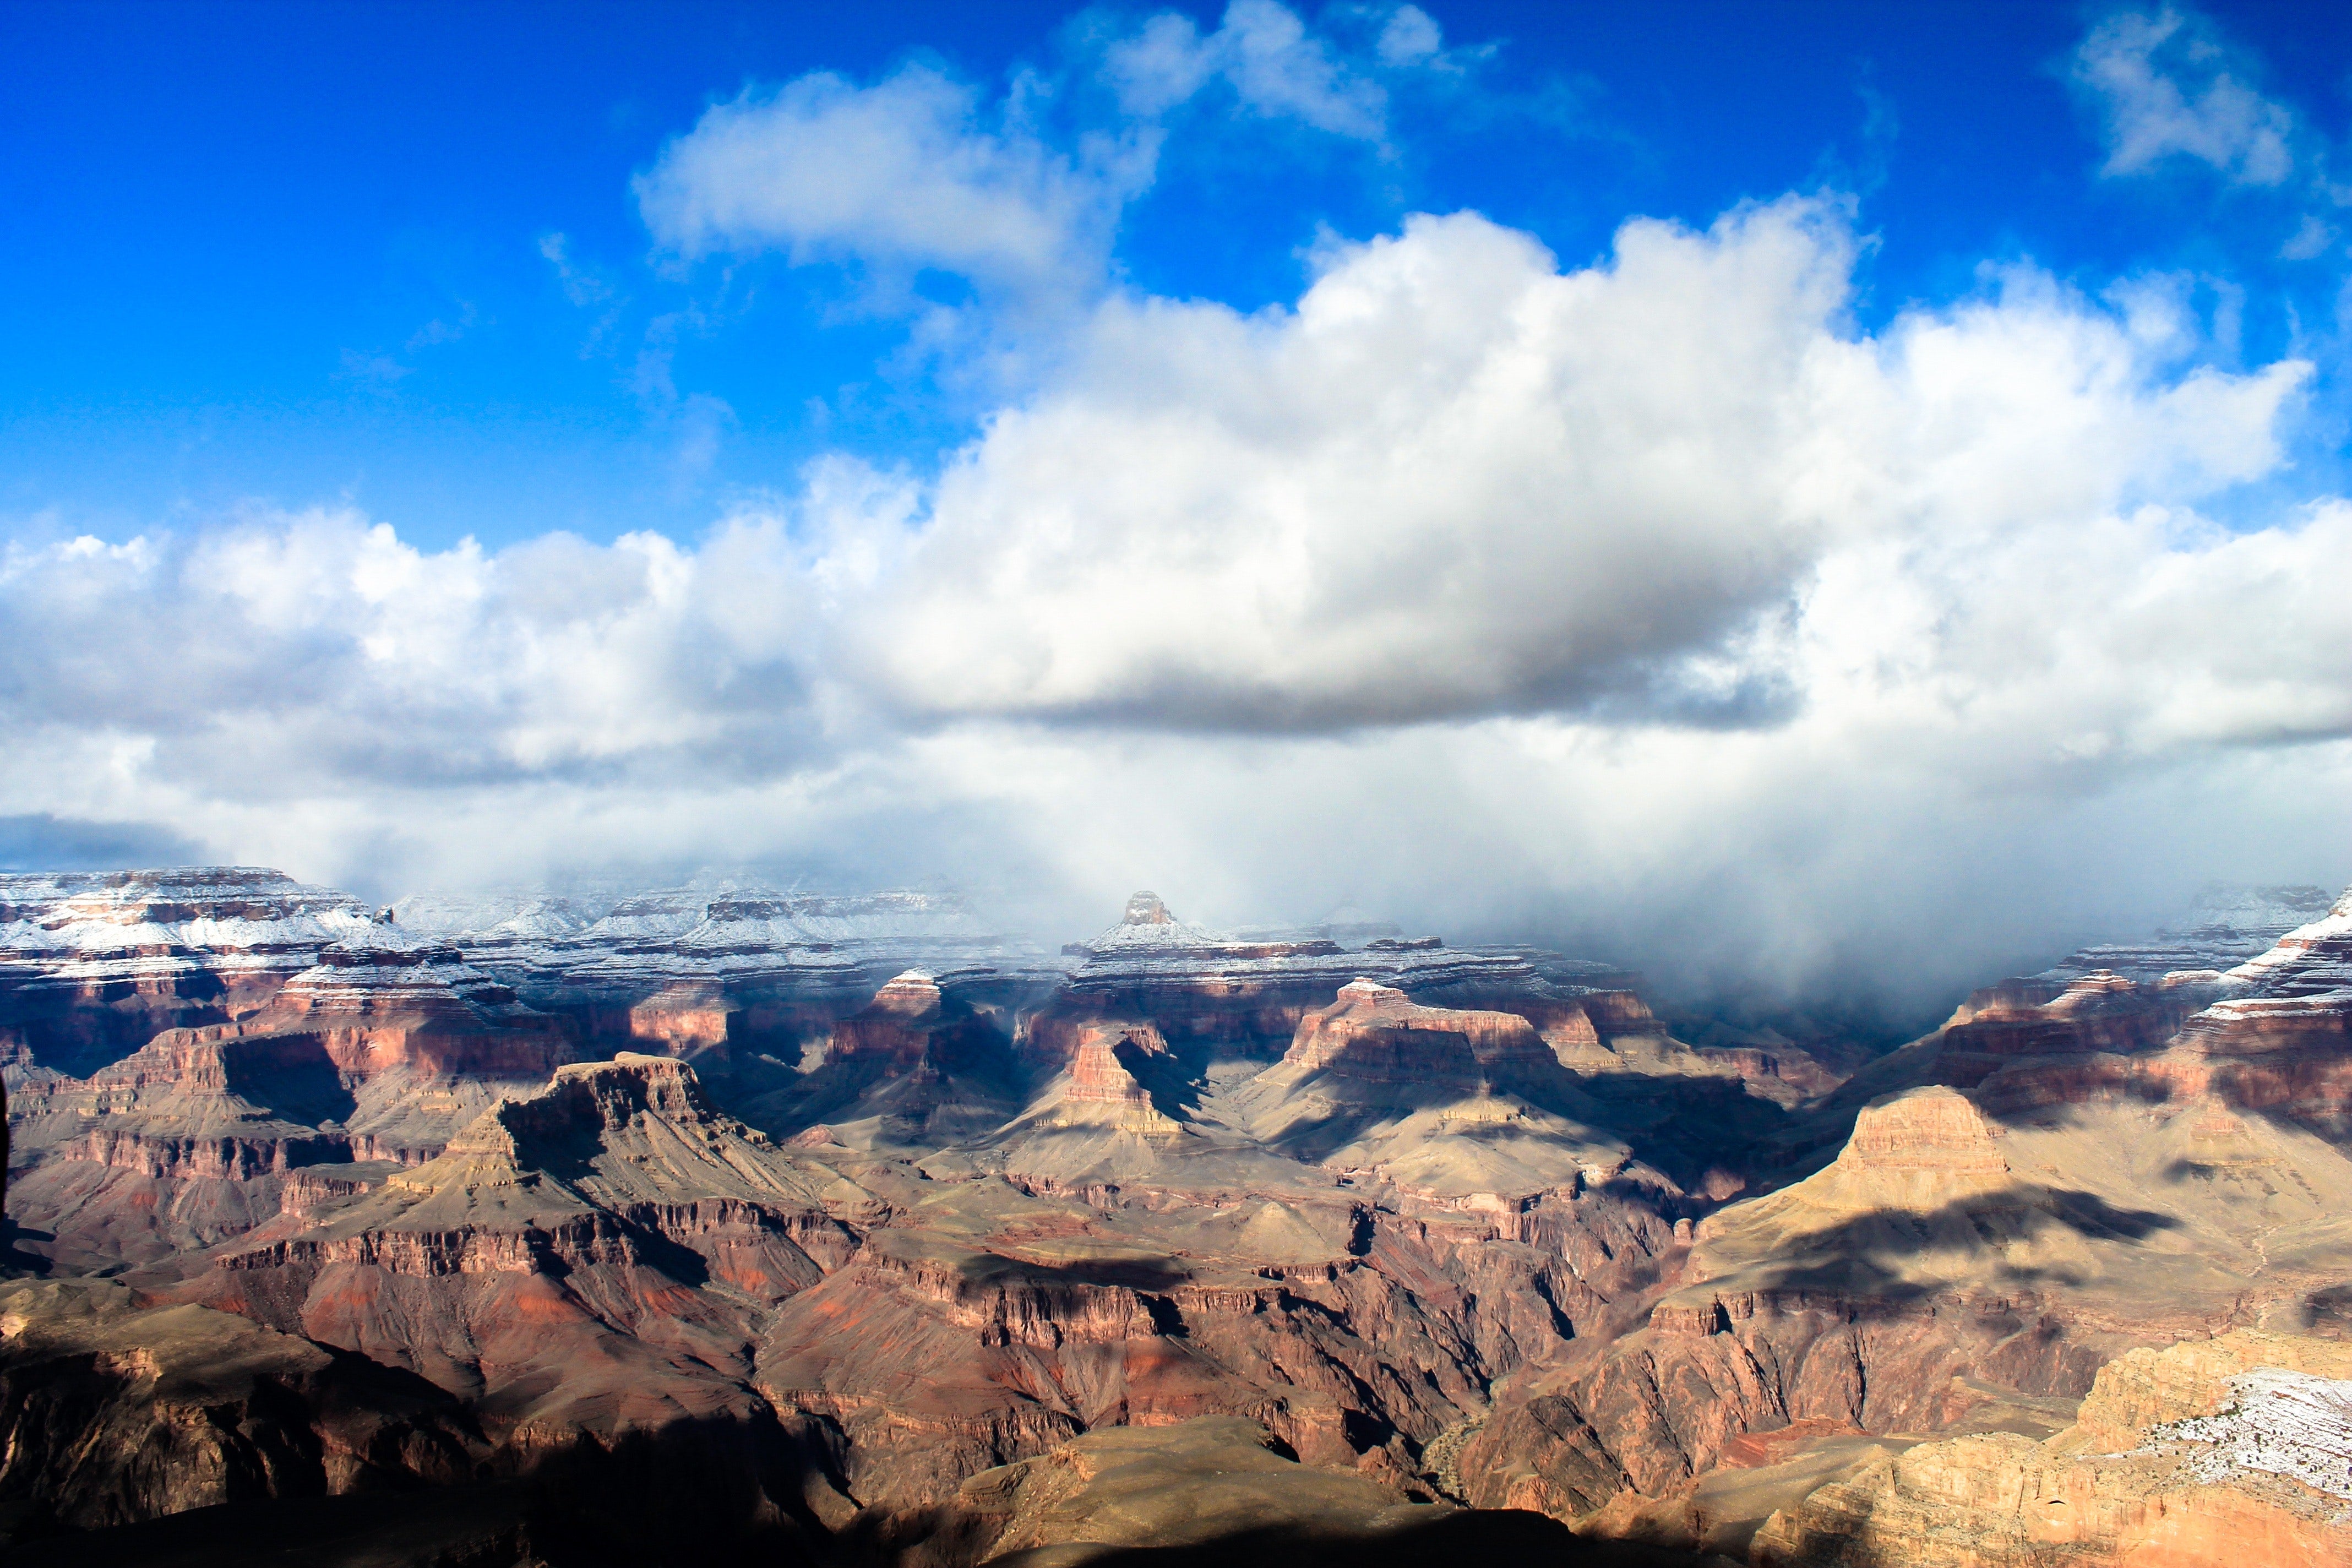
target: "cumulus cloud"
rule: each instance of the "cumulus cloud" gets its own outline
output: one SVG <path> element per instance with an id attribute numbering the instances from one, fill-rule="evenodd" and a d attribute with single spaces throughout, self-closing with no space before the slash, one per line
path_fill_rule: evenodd
<path id="1" fill-rule="evenodd" d="M 2073 79 L 2096 107 L 2104 123 L 2108 152 L 2105 171 L 2111 175 L 2142 174 L 2177 157 L 2203 162 L 2238 184 L 2280 186 L 2294 172 L 2295 120 L 2291 110 L 2242 80 L 2244 69 L 2204 18 L 2168 5 L 2153 12 L 2122 10 L 2094 26 L 2074 54 Z"/>
<path id="2" fill-rule="evenodd" d="M 658 534 L 626 534 L 607 548 L 556 533 L 492 555 L 469 542 L 433 553 L 402 542 L 391 527 L 345 511 L 254 516 L 185 538 L 143 537 L 111 546 L 87 536 L 35 549 L 14 545 L 0 561 L 0 631 L 14 650 L 0 679 L 0 720 L 17 734 L 94 731 L 136 737 L 150 765 L 232 793 L 282 796 L 385 778 L 456 784 L 522 778 L 789 765 L 799 750 L 807 696 L 795 650 L 807 637 L 808 580 L 782 523 L 762 518 L 724 525 L 691 552 Z"/>
<path id="3" fill-rule="evenodd" d="M 1246 117 L 1293 122 L 1342 137 L 1378 142 L 1386 137 L 1390 96 L 1382 77 L 1459 75 L 1481 51 L 1448 50 L 1437 23 L 1412 5 L 1349 7 L 1334 15 L 1363 36 L 1348 48 L 1276 0 L 1233 0 L 1218 26 L 1204 35 L 1191 17 L 1169 11 L 1146 17 L 1129 32 L 1095 16 L 1073 30 L 1085 67 L 1113 90 L 1125 120 L 1058 139 L 1050 128 L 1055 100 L 1069 85 L 1025 71 L 1000 96 L 923 65 L 908 65 L 868 87 L 824 71 L 712 106 L 634 182 L 640 213 L 656 242 L 681 258 L 781 250 L 797 264 L 836 262 L 865 269 L 878 296 L 916 302 L 913 276 L 927 269 L 955 275 L 1005 303 L 1055 304 L 1100 290 L 1122 210 L 1153 183 L 1163 132 L 1157 121 L 1215 87 Z M 572 263 L 560 233 L 541 245 L 576 303 L 593 303 L 596 279 Z"/>
<path id="4" fill-rule="evenodd" d="M 1079 354 L 922 482 L 831 458 L 790 495 L 744 498 L 708 535 L 424 551 L 351 510 L 249 514 L 180 532 L 12 545 L 0 559 L 0 812 L 168 826 L 220 854 L 364 883 L 526 876 L 553 862 L 792 857 L 850 881 L 945 872 L 1073 929 L 1136 882 L 1230 921 L 1372 902 L 1455 930 L 1513 919 L 1618 935 L 1623 952 L 1800 978 L 1853 962 L 1906 910 L 1934 911 L 1941 969 L 1909 959 L 1918 983 L 1950 980 L 2214 873 L 2336 878 L 2352 729 L 2352 505 L 2325 495 L 2233 531 L 2203 516 L 2200 499 L 2278 474 L 2308 365 L 2220 370 L 2177 298 L 2154 283 L 2090 299 L 2028 268 L 1990 278 L 1977 297 L 1861 332 L 1844 312 L 1859 242 L 1837 205 L 1793 199 L 1732 212 L 1704 231 L 1639 220 L 1598 264 L 1565 269 L 1529 237 L 1471 215 L 1414 218 L 1391 236 L 1330 248 L 1295 305 L 1246 317 L 1212 304 L 1114 295 L 1087 317 Z"/>
<path id="5" fill-rule="evenodd" d="M 1090 355 L 1046 395 L 1005 413 L 943 474 L 908 565 L 856 619 L 863 667 L 908 712 L 1249 730 L 1309 730 L 1538 710 L 1760 722 L 1801 699 L 1784 628 L 1823 559 L 1893 538 L 1925 545 L 2083 522 L 2138 497 L 2186 500 L 2267 470 L 2278 458 L 2274 422 L 2308 372 L 2290 362 L 2248 375 L 2166 373 L 2178 321 L 2096 308 L 2031 272 L 1960 310 L 1908 315 L 1874 341 L 1843 327 L 1854 239 L 1836 205 L 1794 199 L 1731 213 L 1704 234 L 1646 220 L 1626 226 L 1604 264 L 1565 272 L 1531 239 L 1470 215 L 1411 220 L 1399 236 L 1335 250 L 1296 308 L 1245 318 L 1216 305 L 1122 299 L 1101 311 Z"/>
<path id="6" fill-rule="evenodd" d="M 1274 0 L 1232 0 L 1217 26 L 1204 35 L 1192 17 L 1173 12 L 1152 15 L 1132 31 L 1098 37 L 1100 77 L 1112 87 L 1129 115 L 1159 118 L 1216 89 L 1235 112 L 1251 118 L 1294 122 L 1338 136 L 1379 142 L 1389 135 L 1391 82 L 1458 77 L 1492 51 L 1490 47 L 1448 48 L 1437 21 L 1412 5 L 1336 6 L 1325 14 L 1326 30 L 1312 30 L 1297 13 Z"/>

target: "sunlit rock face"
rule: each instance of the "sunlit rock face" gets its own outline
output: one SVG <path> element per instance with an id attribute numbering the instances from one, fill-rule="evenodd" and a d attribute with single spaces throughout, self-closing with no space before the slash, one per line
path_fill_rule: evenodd
<path id="1" fill-rule="evenodd" d="M 995 979 L 999 1005 L 1044 992 L 1061 973 L 1034 944 L 990 931 L 961 900 L 950 895 L 908 890 L 845 896 L 781 893 L 733 887 L 677 889 L 619 898 L 579 929 L 531 938 L 518 933 L 519 914 L 489 927 L 488 940 L 461 934 L 470 958 L 506 981 L 531 1005 L 572 1018 L 583 1037 L 600 1048 L 660 1051 L 697 1061 L 710 1072 L 744 1074 L 773 1089 L 783 1084 L 763 1063 L 793 1064 L 824 1048 L 836 1024 L 866 1006 L 877 988 L 913 962 L 936 972 L 985 971 Z"/>
<path id="2" fill-rule="evenodd" d="M 1559 1066 L 1555 1056 L 1526 1018 L 1515 1014 L 1423 1006 L 1396 987 L 1360 978 L 1341 988 L 1333 1005 L 1305 1016 L 1281 1066 L 1299 1075 L 1335 1071 L 1368 1083 L 1454 1082 L 1470 1086 L 1545 1075 Z"/>
<path id="3" fill-rule="evenodd" d="M 417 1163 L 436 1156 L 457 1129 L 501 1093 L 529 1089 L 577 1053 L 568 1025 L 521 1005 L 508 987 L 463 963 L 456 947 L 368 923 L 310 955 L 317 958 L 236 1021 L 165 1029 L 141 1049 L 81 1080 L 50 1073 L 21 1083 L 10 1110 L 16 1153 L 40 1161 L 12 1183 L 11 1215 L 47 1237 L 25 1245 L 68 1263 L 116 1251 L 140 1258 L 220 1242 L 275 1215 L 290 1173 L 303 1167 L 368 1162 Z"/>
<path id="4" fill-rule="evenodd" d="M 1938 1563 L 1935 1542 L 1977 1539 L 1964 1515 L 2044 1476 L 2088 1509 L 2055 1534 L 2005 1542 L 1987 1524 L 1985 1562 L 2168 1562 L 2143 1527 L 2172 1511 L 2205 1547 L 2240 1528 L 2299 1561 L 2334 1561 L 2340 1542 L 2302 1532 L 2303 1504 L 2200 1490 L 2193 1479 L 2078 1474 L 2030 1440 L 2060 1430 L 2103 1362 L 2136 1366 L 2132 1346 L 2193 1341 L 2239 1323 L 2339 1332 L 2352 1262 L 2333 1195 L 2352 1190 L 2346 1135 L 2342 902 L 2231 969 L 2142 979 L 2104 971 L 2008 982 L 1973 995 L 1946 1028 L 1872 1065 L 1819 1105 L 1820 1123 L 1847 1135 L 1816 1173 L 1701 1219 L 1675 1287 L 1656 1298 L 1644 1328 L 1603 1350 L 1591 1365 L 1522 1378 L 1464 1455 L 1481 1500 L 1532 1502 L 1566 1515 L 1605 1506 L 1627 1527 L 1664 1529 L 1664 1514 L 1609 1500 L 1627 1486 L 1650 1498 L 1724 1492 L 1708 1476 L 1759 1433 L 1813 1431 L 1787 1450 L 1792 1476 L 1871 1435 L 2001 1429 L 2010 1435 L 1892 1460 L 1774 1537 L 1772 1562 Z M 1948 1518 L 1927 1503 L 1974 1498 Z"/>

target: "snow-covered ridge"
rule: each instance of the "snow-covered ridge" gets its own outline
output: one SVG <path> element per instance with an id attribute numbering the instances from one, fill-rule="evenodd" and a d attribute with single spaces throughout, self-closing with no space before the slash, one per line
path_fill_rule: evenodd
<path id="1" fill-rule="evenodd" d="M 448 935 L 469 934 L 526 940 L 552 940 L 577 935 L 587 930 L 603 912 L 602 905 L 583 905 L 570 898 L 527 890 L 474 895 L 440 893 L 412 894 L 393 905 L 396 923 L 405 929 Z"/>
<path id="2" fill-rule="evenodd" d="M 957 895 L 909 889 L 853 894 L 781 891 L 711 876 L 686 885 L 651 890 L 612 888 L 579 899 L 534 889 L 478 894 L 414 894 L 394 905 L 396 918 L 457 945 L 467 960 L 534 996 L 590 1005 L 645 997 L 681 985 L 782 984 L 792 988 L 869 987 L 918 955 L 946 964 L 1009 958 L 1024 966 L 1039 956 L 1025 942 L 992 932 Z"/>
<path id="3" fill-rule="evenodd" d="M 231 952 L 289 952 L 319 947 L 372 925 L 368 908 L 347 893 L 302 884 L 272 868 L 232 867 L 95 873 L 12 874 L 0 877 L 0 948 L 21 956 L 86 957 L 114 953 L 152 953 L 175 949 Z"/>
<path id="4" fill-rule="evenodd" d="M 1073 944 L 1071 951 L 1092 960 L 1114 962 L 1123 957 L 1146 959 L 1185 956 L 1241 961 L 1339 952 L 1338 944 L 1328 939 L 1281 940 L 1244 939 L 1228 932 L 1177 920 L 1158 894 L 1146 890 L 1132 894 L 1120 921 L 1085 944 Z"/>
<path id="5" fill-rule="evenodd" d="M 1206 982 L 1310 984 L 1339 987 L 1357 980 L 1439 995 L 1496 991 L 1566 1000 L 1585 992 L 1624 986 L 1631 977 L 1607 965 L 1549 961 L 1549 973 L 1525 950 L 1450 948 L 1435 938 L 1402 940 L 1383 934 L 1352 949 L 1328 939 L 1274 942 L 1248 941 L 1176 919 L 1154 893 L 1138 892 L 1120 922 L 1087 942 L 1064 950 L 1081 960 L 1066 983 L 1073 992 L 1099 994 L 1134 985 L 1195 984 Z M 1388 922 L 1366 922 L 1379 930 L 1394 930 Z"/>
<path id="6" fill-rule="evenodd" d="M 633 892 L 605 900 L 583 900 L 535 891 L 412 894 L 393 906 L 401 924 L 457 937 L 506 941 L 581 941 L 593 944 L 671 943 L 709 950 L 844 942 L 970 938 L 989 934 L 961 900 L 950 894 L 903 889 L 849 895 L 784 892 L 751 887 L 686 887 Z"/>
<path id="7" fill-rule="evenodd" d="M 2352 1005 L 2352 890 L 2348 890 L 2325 915 L 2284 935 L 2267 951 L 2229 970 L 2223 979 L 2250 994 L 2218 1004 L 2210 1011 L 2218 1016 L 2273 1011 L 2287 1005 L 2317 1005 L 2332 1007 Z"/>
<path id="8" fill-rule="evenodd" d="M 2273 1367 L 2261 1367 L 2227 1380 L 2237 1398 L 2231 1408 L 2216 1415 L 2168 1424 L 2149 1430 L 2147 1447 L 2159 1451 L 2179 1445 L 2195 1445 L 2189 1466 L 2199 1480 L 2212 1485 L 2250 1470 L 2284 1476 L 2337 1498 L 2352 1500 L 2352 1384 Z"/>

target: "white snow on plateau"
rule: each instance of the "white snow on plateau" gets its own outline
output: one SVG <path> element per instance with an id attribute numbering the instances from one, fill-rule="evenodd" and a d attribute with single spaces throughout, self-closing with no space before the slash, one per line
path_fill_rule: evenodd
<path id="1" fill-rule="evenodd" d="M 2352 1500 L 2352 1384 L 2266 1366 L 2228 1380 L 2237 1397 L 2234 1406 L 2219 1414 L 2152 1428 L 2149 1447 L 2178 1443 L 2208 1446 L 2189 1462 L 2197 1479 L 2210 1484 L 2252 1470 L 2284 1476 L 2335 1497 Z"/>

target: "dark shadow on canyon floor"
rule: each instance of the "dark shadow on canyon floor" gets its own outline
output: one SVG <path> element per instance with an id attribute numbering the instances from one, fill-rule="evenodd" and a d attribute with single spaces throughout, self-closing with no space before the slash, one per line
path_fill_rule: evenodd
<path id="1" fill-rule="evenodd" d="M 683 1524 L 677 1505 L 648 1504 L 640 1517 L 618 1496 L 588 1508 L 530 1481 L 504 1481 L 425 1492 L 280 1500 L 212 1507 L 116 1529 L 58 1537 L 9 1549 L 11 1568 L 237 1568 L 258 1561 L 293 1568 L 499 1568 L 530 1563 L 564 1568 L 965 1568 L 978 1558 L 951 1536 L 933 1535 L 904 1549 L 885 1531 L 830 1539 L 786 1520 L 742 1521 L 725 1531 Z M 1245 1531 L 1181 1545 L 1108 1548 L 1084 1557 L 1087 1568 L 1416 1568 L 1425 1564 L 1485 1562 L 1547 1564 L 1553 1568 L 1700 1568 L 1699 1555 L 1662 1547 L 1580 1540 L 1556 1521 L 1530 1512 L 1497 1510 L 1433 1511 L 1430 1521 L 1373 1537 L 1282 1529 Z M 1034 1568 L 1074 1561 L 1070 1546 L 997 1557 L 1003 1568 Z"/>
<path id="2" fill-rule="evenodd" d="M 54 1243 L 57 1237 L 53 1232 L 21 1226 L 12 1218 L 0 1215 L 0 1279 L 31 1277 L 46 1278 L 53 1271 L 54 1260 L 45 1254 L 28 1249 L 23 1243 Z"/>
<path id="3" fill-rule="evenodd" d="M 1696 1568 L 1704 1560 L 1693 1553 L 1634 1544 L 1581 1541 L 1560 1523 L 1541 1514 L 1518 1510 L 1464 1510 L 1440 1514 L 1423 1523 L 1372 1537 L 1338 1535 L 1286 1529 L 1248 1531 L 1184 1545 L 1116 1548 L 1083 1557 L 1084 1568 L 1428 1568 L 1446 1564 L 1542 1564 L 1551 1568 Z M 1043 1568 L 1077 1562 L 1066 1546 L 1013 1553 L 993 1560 L 992 1568 Z"/>
<path id="4" fill-rule="evenodd" d="M 608 1447 L 590 1441 L 542 1457 L 528 1475 L 465 1484 L 234 1501 L 98 1531 L 44 1528 L 38 1499 L 0 1500 L 0 1544 L 10 1568 L 222 1568 L 264 1562 L 285 1568 L 811 1568 L 824 1561 L 825 1531 L 803 1501 L 813 1483 L 838 1479 L 821 1431 L 789 1431 L 772 1419 L 741 1422 L 719 1418 L 675 1422 L 656 1432 L 630 1432 Z"/>

